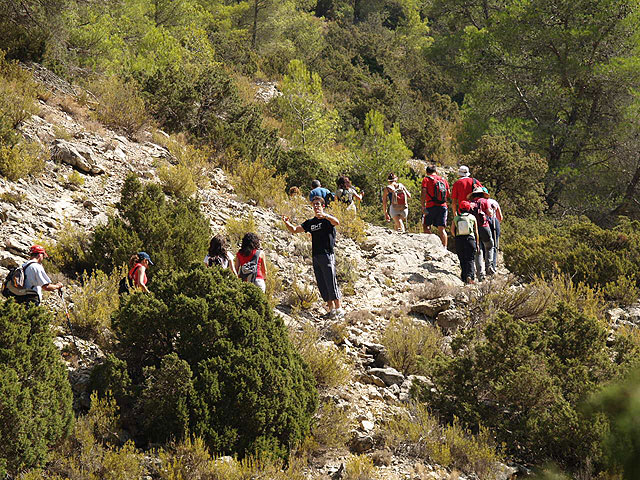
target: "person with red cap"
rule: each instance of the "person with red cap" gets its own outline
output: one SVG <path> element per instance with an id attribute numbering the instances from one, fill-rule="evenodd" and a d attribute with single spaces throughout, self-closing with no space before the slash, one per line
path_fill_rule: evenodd
<path id="1" fill-rule="evenodd" d="M 32 293 L 14 297 L 17 303 L 41 305 L 42 297 L 42 291 L 55 291 L 63 288 L 63 284 L 59 283 L 53 284 L 46 273 L 42 264 L 44 258 L 49 258 L 44 248 L 39 245 L 33 245 L 30 249 L 30 260 L 21 265 L 24 272 L 24 287 L 27 291 Z"/>

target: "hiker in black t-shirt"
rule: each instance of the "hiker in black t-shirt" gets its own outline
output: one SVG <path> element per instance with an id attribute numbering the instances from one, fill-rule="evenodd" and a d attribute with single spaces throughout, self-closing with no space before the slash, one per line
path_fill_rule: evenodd
<path id="1" fill-rule="evenodd" d="M 341 294 L 337 283 L 334 250 L 336 232 L 335 226 L 339 225 L 338 219 L 324 212 L 324 199 L 316 195 L 311 201 L 315 215 L 313 218 L 307 220 L 300 225 L 296 226 L 291 223 L 289 217 L 283 215 L 282 219 L 288 229 L 292 234 L 306 232 L 310 233 L 312 237 L 312 255 L 314 272 L 319 290 L 323 299 L 327 304 L 328 316 L 341 317 L 344 313 L 340 303 Z"/>

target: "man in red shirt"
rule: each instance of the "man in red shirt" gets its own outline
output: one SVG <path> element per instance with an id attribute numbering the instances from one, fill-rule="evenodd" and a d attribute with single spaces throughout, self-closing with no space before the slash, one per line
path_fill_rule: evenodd
<path id="1" fill-rule="evenodd" d="M 452 207 L 455 215 L 458 211 L 458 206 L 460 201 L 467 200 L 468 195 L 472 192 L 475 187 L 482 187 L 482 184 L 476 179 L 471 177 L 467 166 L 460 166 L 458 173 L 459 179 L 453 184 L 451 193 L 452 203 Z"/>
<path id="2" fill-rule="evenodd" d="M 421 201 L 423 208 L 423 233 L 431 233 L 431 226 L 436 226 L 438 231 L 438 235 L 443 245 L 447 248 L 447 235 L 445 231 L 448 211 L 446 200 L 450 197 L 450 191 L 448 181 L 437 174 L 437 170 L 435 166 L 428 166 L 427 173 L 422 182 Z"/>

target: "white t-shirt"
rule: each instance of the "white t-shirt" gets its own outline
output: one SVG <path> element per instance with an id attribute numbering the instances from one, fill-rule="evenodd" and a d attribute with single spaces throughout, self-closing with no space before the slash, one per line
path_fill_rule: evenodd
<path id="1" fill-rule="evenodd" d="M 46 273 L 43 266 L 36 261 L 30 261 L 23 264 L 23 268 L 25 275 L 24 287 L 37 293 L 41 302 L 42 300 L 42 286 L 52 283 L 51 280 Z"/>

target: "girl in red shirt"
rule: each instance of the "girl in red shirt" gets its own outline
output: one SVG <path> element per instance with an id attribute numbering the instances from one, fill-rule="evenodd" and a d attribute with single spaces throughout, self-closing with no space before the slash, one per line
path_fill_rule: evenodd
<path id="1" fill-rule="evenodd" d="M 234 264 L 239 277 L 245 281 L 249 281 L 249 278 L 244 278 L 241 270 L 241 266 L 251 261 L 258 253 L 258 266 L 256 275 L 253 283 L 259 287 L 264 293 L 266 290 L 266 285 L 265 281 L 266 275 L 266 258 L 263 250 L 260 249 L 260 238 L 254 233 L 248 233 L 243 236 L 240 250 L 236 254 Z"/>

